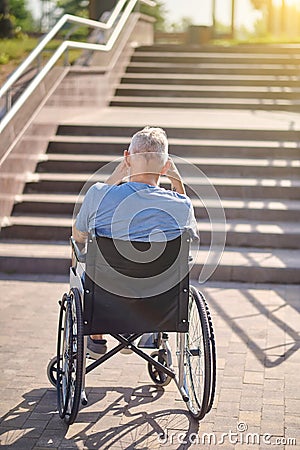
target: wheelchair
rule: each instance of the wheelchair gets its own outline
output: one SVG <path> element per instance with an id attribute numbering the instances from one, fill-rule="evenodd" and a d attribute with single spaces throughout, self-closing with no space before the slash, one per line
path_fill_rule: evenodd
<path id="1" fill-rule="evenodd" d="M 64 294 L 60 302 L 57 343 L 57 354 L 50 362 L 47 369 L 50 382 L 56 387 L 59 416 L 70 426 L 76 419 L 80 405 L 87 405 L 88 401 L 85 390 L 85 376 L 90 372 L 123 349 L 129 349 L 147 362 L 149 375 L 153 383 L 158 386 L 167 386 L 173 379 L 193 419 L 200 420 L 211 410 L 214 400 L 216 381 L 216 351 L 212 320 L 207 303 L 202 293 L 189 283 L 190 241 L 189 233 L 185 232 L 175 239 L 165 242 L 139 242 L 125 241 L 89 235 L 86 254 L 82 253 L 72 237 L 71 242 L 75 262 L 70 269 L 70 291 Z M 87 336 L 95 334 L 111 335 L 118 343 L 114 348 L 94 359 L 90 357 L 87 347 Z M 175 333 L 176 348 L 173 354 L 169 340 L 169 333 Z M 151 354 L 144 350 L 153 349 Z M 84 283 L 82 274 L 84 270 Z"/>

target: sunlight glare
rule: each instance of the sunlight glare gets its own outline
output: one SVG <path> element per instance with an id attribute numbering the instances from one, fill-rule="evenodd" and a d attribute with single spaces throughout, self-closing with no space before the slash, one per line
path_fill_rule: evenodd
<path id="1" fill-rule="evenodd" d="M 300 5 L 300 1 L 298 0 L 285 0 L 286 4 L 286 5 L 291 6 L 298 6 Z"/>
<path id="2" fill-rule="evenodd" d="M 300 0 L 285 0 L 286 7 L 287 6 L 300 6 Z M 273 2 L 274 6 L 281 7 L 282 5 L 282 0 L 273 0 Z"/>

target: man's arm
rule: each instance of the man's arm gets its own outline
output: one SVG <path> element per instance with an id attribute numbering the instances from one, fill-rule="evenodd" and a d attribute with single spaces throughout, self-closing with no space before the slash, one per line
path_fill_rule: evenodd
<path id="1" fill-rule="evenodd" d="M 87 240 L 88 236 L 88 221 L 89 217 L 88 216 L 90 212 L 87 206 L 88 203 L 87 198 L 88 194 L 87 194 L 81 207 L 79 215 L 77 217 L 80 215 L 80 219 L 81 229 L 84 229 L 84 231 L 80 231 L 76 226 L 77 218 L 72 228 L 72 235 L 76 242 L 84 244 Z M 111 185 L 118 185 L 123 179 L 127 174 L 127 167 L 124 159 L 117 166 L 113 172 L 108 178 L 105 183 Z"/>
<path id="2" fill-rule="evenodd" d="M 95 185 L 90 187 L 85 196 L 79 212 L 73 224 L 72 229 L 72 235 L 76 242 L 81 244 L 85 244 L 87 240 L 91 216 L 94 208 L 95 198 Z"/>
<path id="3" fill-rule="evenodd" d="M 118 165 L 113 172 L 108 178 L 105 183 L 111 185 L 116 185 L 120 184 L 123 179 L 128 175 L 128 168 L 125 161 L 125 157 Z"/>
<path id="4" fill-rule="evenodd" d="M 178 170 L 175 165 L 172 159 L 170 157 L 169 160 L 170 165 L 168 170 L 166 173 L 166 175 L 169 179 L 171 183 L 172 190 L 173 190 L 180 194 L 186 194 L 184 184 Z"/>

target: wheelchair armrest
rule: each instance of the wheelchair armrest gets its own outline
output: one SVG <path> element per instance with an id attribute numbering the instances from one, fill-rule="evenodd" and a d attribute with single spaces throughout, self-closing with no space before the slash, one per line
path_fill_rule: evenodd
<path id="1" fill-rule="evenodd" d="M 70 240 L 71 244 L 73 252 L 74 252 L 75 257 L 78 262 L 85 263 L 86 261 L 86 254 L 81 252 L 74 238 L 71 235 Z"/>

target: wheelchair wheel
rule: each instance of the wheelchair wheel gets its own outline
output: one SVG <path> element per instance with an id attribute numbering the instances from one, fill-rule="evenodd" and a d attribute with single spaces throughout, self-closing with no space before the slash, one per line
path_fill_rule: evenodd
<path id="1" fill-rule="evenodd" d="M 212 374 L 212 351 L 210 343 L 210 329 L 204 300 L 202 295 L 191 285 L 190 290 L 188 310 L 189 330 L 187 333 L 182 333 L 178 335 L 178 342 L 179 366 L 183 365 L 178 369 L 183 371 L 183 384 L 189 398 L 187 406 L 192 416 L 197 420 L 201 420 L 208 411 L 209 403 L 212 404 L 213 398 L 211 386 Z"/>
<path id="2" fill-rule="evenodd" d="M 148 372 L 150 377 L 154 383 L 158 386 L 166 386 L 171 382 L 172 378 L 163 372 L 157 369 L 154 365 L 149 362 L 148 365 Z M 152 352 L 150 356 L 155 359 L 166 367 L 168 366 L 166 356 L 165 358 L 164 350 L 163 349 Z"/>
<path id="3" fill-rule="evenodd" d="M 61 304 L 59 319 L 57 350 L 57 394 L 58 408 L 60 417 L 64 419 L 69 426 L 75 421 L 78 411 L 80 402 L 83 371 L 83 329 L 81 299 L 78 289 L 71 289 L 70 293 L 64 295 Z"/>

